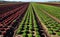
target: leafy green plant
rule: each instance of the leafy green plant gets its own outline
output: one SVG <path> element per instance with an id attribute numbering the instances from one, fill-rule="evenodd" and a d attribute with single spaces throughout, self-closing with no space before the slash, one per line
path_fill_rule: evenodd
<path id="1" fill-rule="evenodd" d="M 23 33 L 22 36 L 25 37 L 28 35 L 25 33 Z"/>
<path id="2" fill-rule="evenodd" d="M 36 37 L 42 37 L 40 35 L 36 35 Z"/>
<path id="3" fill-rule="evenodd" d="M 30 33 L 29 35 L 28 33 L 28 37 L 32 37 L 34 36 Z"/>

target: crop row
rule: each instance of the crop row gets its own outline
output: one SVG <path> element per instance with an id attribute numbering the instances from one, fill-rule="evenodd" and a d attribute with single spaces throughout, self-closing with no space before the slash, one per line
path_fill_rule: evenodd
<path id="1" fill-rule="evenodd" d="M 25 13 L 25 11 L 27 9 L 28 6 L 28 4 L 25 4 L 25 5 L 23 4 L 21 7 L 23 6 L 24 7 L 19 9 L 19 10 L 15 11 L 15 9 L 14 10 L 12 10 L 12 12 L 9 14 L 9 12 L 5 13 L 5 16 L 3 17 L 4 18 L 4 20 L 2 19 L 4 21 L 0 22 L 0 35 L 3 35 L 4 37 L 12 37 L 14 33 L 15 27 L 19 24 L 17 23 L 19 20 L 18 19 L 20 19 L 22 16 L 21 15 L 23 15 Z M 7 13 L 8 15 L 6 15 Z M 6 17 L 5 19 L 4 17 Z M 9 16 L 7 17 L 7 16 Z M 21 17 L 19 18 L 19 17 Z M 25 6 L 25 7 L 24 6 Z M 15 12 L 14 11 L 15 11 Z M 17 23 L 17 24 L 16 23 Z"/>
<path id="2" fill-rule="evenodd" d="M 32 4 L 36 14 L 38 15 L 39 18 L 45 25 L 48 28 L 48 33 L 52 35 L 57 35 L 60 36 L 60 24 L 47 15 L 42 11 L 39 8 L 41 8 L 42 7 L 43 9 L 44 7 L 42 7 L 41 5 L 39 6 L 38 4 L 35 3 Z M 50 10 L 47 9 L 47 10 L 50 11 L 51 9 Z M 49 7 L 49 6 L 46 6 L 46 7 Z M 54 12 L 51 13 L 54 14 Z M 58 11 L 57 14 L 58 14 Z M 41 7 L 40 6 L 41 6 Z M 46 9 L 46 8 L 45 8 Z M 36 12 L 37 12 L 37 13 Z"/>
<path id="3" fill-rule="evenodd" d="M 59 12 L 60 8 L 58 7 L 48 5 L 40 4 L 39 3 L 39 7 L 44 10 L 48 12 L 50 14 L 58 18 L 59 20 L 60 18 L 60 10 Z"/>
<path id="4" fill-rule="evenodd" d="M 3 13 L 4 13 L 11 10 L 15 9 L 24 4 L 27 4 L 25 3 L 21 3 L 17 4 L 9 4 L 5 5 L 7 4 L 3 5 L 0 5 L 0 12 Z"/>
<path id="5" fill-rule="evenodd" d="M 6 12 L 3 10 L 4 12 L 3 14 L 0 14 L 0 18 L 4 18 L 6 15 L 11 15 L 12 13 L 14 13 L 20 10 L 20 8 L 22 8 L 23 6 L 20 6 L 23 5 L 24 3 L 23 4 L 17 5 L 17 7 L 16 7 L 13 5 L 16 8 L 12 8 L 12 6 L 11 7 L 10 6 L 8 7 L 6 6 L 6 7 L 1 7 L 2 9 L 6 8 L 5 10 L 7 11 L 7 12 Z M 11 10 L 8 11 L 9 8 L 12 8 Z M 2 12 L 2 10 L 1 11 Z M 7 8 L 6 7 L 7 7 Z M 8 9 L 7 8 L 8 8 Z"/>
<path id="6" fill-rule="evenodd" d="M 21 37 L 41 37 L 39 30 L 39 27 L 35 18 L 34 12 L 33 12 L 31 4 L 30 5 L 24 17 L 17 30 L 16 35 L 18 37 L 18 36 Z"/>

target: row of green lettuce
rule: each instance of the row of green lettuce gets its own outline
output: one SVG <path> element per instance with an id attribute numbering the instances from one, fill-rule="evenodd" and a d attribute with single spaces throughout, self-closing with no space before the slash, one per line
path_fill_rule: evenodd
<path id="1" fill-rule="evenodd" d="M 45 11 L 59 19 L 60 19 L 60 7 L 53 6 L 42 4 L 37 4 L 39 5 L 41 9 L 45 10 Z"/>
<path id="2" fill-rule="evenodd" d="M 26 14 L 25 15 L 17 30 L 16 35 L 22 35 L 22 37 L 41 37 L 39 32 L 39 28 L 36 22 L 35 17 L 34 15 L 31 4 L 30 4 L 29 8 L 27 10 Z M 34 31 L 34 32 L 33 31 Z M 34 34 L 33 34 L 34 33 Z"/>
<path id="3" fill-rule="evenodd" d="M 44 10 L 49 11 L 47 12 L 55 16 L 60 16 L 59 14 L 59 10 L 60 8 L 51 6 L 40 4 L 32 3 L 33 9 L 34 7 L 35 12 L 38 16 L 39 18 L 45 25 L 48 29 L 48 33 L 51 35 L 56 35 L 60 36 L 60 24 L 53 19 L 47 15 L 42 11 L 41 12 L 40 7 L 42 9 L 46 9 Z M 58 9 L 58 10 L 57 11 L 57 9 Z M 57 13 L 56 14 L 56 12 L 57 12 Z"/>

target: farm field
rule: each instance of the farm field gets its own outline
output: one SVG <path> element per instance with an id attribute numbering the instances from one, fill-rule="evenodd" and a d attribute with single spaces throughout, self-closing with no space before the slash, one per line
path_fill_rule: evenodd
<path id="1" fill-rule="evenodd" d="M 56 4 L 55 2 L 55 5 L 51 5 L 49 3 L 45 4 L 34 2 L 35 3 L 31 2 L 19 2 L 21 3 L 17 2 L 19 3 L 12 3 L 8 4 L 0 5 L 0 37 L 60 37 L 60 7 L 56 6 L 55 7 Z M 52 2 L 51 4 L 53 4 Z M 59 3 L 59 5 L 60 5 L 60 4 Z"/>

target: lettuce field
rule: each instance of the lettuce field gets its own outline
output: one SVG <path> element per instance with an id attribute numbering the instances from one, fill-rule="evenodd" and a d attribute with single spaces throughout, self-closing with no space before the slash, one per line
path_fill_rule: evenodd
<path id="1" fill-rule="evenodd" d="M 50 3 L 52 4 L 46 3 L 48 4 L 44 3 L 40 3 L 34 2 L 35 3 L 31 2 L 18 2 L 16 3 L 11 3 L 7 4 L 1 3 L 0 6 L 0 37 L 60 37 L 60 7 L 59 6 L 60 4 L 58 4 L 58 7 L 56 3 Z M 55 5 L 52 5 L 53 4 Z"/>

